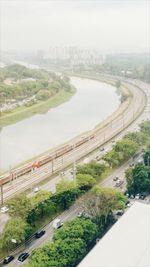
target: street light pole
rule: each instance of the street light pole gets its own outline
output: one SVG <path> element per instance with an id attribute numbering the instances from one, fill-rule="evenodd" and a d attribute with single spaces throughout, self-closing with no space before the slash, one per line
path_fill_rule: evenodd
<path id="1" fill-rule="evenodd" d="M 122 118 L 123 122 L 122 120 L 122 124 L 123 130 L 125 125 L 124 118 L 124 111 L 122 114 Z"/>
<path id="2" fill-rule="evenodd" d="M 76 166 L 75 153 L 75 143 L 73 146 L 73 179 L 75 182 L 76 178 Z"/>
<path id="3" fill-rule="evenodd" d="M 76 178 L 76 162 L 74 160 L 73 169 L 73 179 L 75 182 Z"/>
<path id="4" fill-rule="evenodd" d="M 2 206 L 4 202 L 3 197 L 3 185 L 1 185 L 1 204 Z"/>

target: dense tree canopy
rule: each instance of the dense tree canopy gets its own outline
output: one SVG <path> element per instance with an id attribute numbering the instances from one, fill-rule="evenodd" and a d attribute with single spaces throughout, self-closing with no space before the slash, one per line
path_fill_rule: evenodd
<path id="1" fill-rule="evenodd" d="M 100 164 L 93 160 L 90 163 L 77 166 L 77 175 L 80 174 L 87 174 L 92 176 L 93 178 L 98 179 L 104 171 L 106 168 L 107 167 L 103 164 Z"/>
<path id="2" fill-rule="evenodd" d="M 63 227 L 64 228 L 62 228 L 55 232 L 54 236 L 54 240 L 64 240 L 67 238 L 72 239 L 76 238 L 80 238 L 84 240 L 87 245 L 88 246 L 96 236 L 98 231 L 96 224 L 91 221 L 92 220 L 81 218 L 76 218 L 65 223 Z"/>
<path id="3" fill-rule="evenodd" d="M 31 199 L 32 206 L 35 207 L 40 203 L 46 200 L 47 199 L 49 199 L 52 194 L 52 193 L 49 192 L 45 190 L 41 190 L 35 194 Z"/>
<path id="4" fill-rule="evenodd" d="M 146 166 L 150 166 L 150 145 L 146 150 L 144 154 L 144 162 Z"/>
<path id="5" fill-rule="evenodd" d="M 124 197 L 122 193 L 117 192 L 115 189 L 107 188 L 101 188 L 97 186 L 95 186 L 90 192 L 85 195 L 83 195 L 81 199 L 79 201 L 83 211 L 84 211 L 86 215 L 87 213 L 89 217 L 94 219 L 94 221 L 100 224 L 103 223 L 103 217 L 106 222 L 108 217 L 112 212 L 113 210 L 126 207 L 125 206 L 125 204 L 127 200 L 126 197 Z"/>
<path id="6" fill-rule="evenodd" d="M 31 199 L 29 198 L 24 194 L 21 194 L 17 196 L 7 202 L 9 209 L 9 214 L 13 217 L 15 217 L 26 218 L 29 213 L 32 209 Z"/>
<path id="7" fill-rule="evenodd" d="M 71 86 L 68 80 L 64 77 L 60 77 L 58 76 L 54 73 L 49 72 L 45 70 L 29 69 L 24 66 L 19 65 L 17 64 L 13 64 L 15 65 L 11 65 L 4 67 L 6 68 L 0 68 L 0 98 L 1 103 L 5 103 L 13 100 L 17 101 L 25 99 L 30 97 L 35 96 L 37 101 L 44 100 L 46 100 L 57 93 L 61 90 L 65 90 L 69 91 L 71 90 Z"/>
<path id="8" fill-rule="evenodd" d="M 94 179 L 91 175 L 87 174 L 78 174 L 76 177 L 76 181 L 78 186 L 79 186 L 80 189 L 84 189 L 87 190 L 91 188 L 96 183 L 96 179 Z"/>
<path id="9" fill-rule="evenodd" d="M 150 192 L 150 167 L 140 163 L 141 164 L 137 164 L 134 168 L 127 171 L 126 173 L 127 185 L 127 189 L 130 194 L 133 194 L 146 192 Z"/>
<path id="10" fill-rule="evenodd" d="M 108 163 L 110 167 L 114 167 L 119 165 L 120 164 L 125 160 L 126 160 L 135 154 L 139 147 L 138 143 L 136 141 L 132 140 L 131 136 L 129 135 L 130 138 L 129 138 L 126 136 L 121 140 L 116 143 L 112 150 L 107 153 L 103 156 L 103 159 Z"/>
<path id="11" fill-rule="evenodd" d="M 140 124 L 141 131 L 146 134 L 150 136 L 150 121 L 145 121 L 147 122 L 143 122 L 142 124 Z"/>
<path id="12" fill-rule="evenodd" d="M 75 181 L 71 181 L 64 177 L 64 178 L 61 179 L 56 185 L 56 192 L 59 193 L 70 190 L 71 189 L 72 189 L 76 188 L 76 184 Z"/>
<path id="13" fill-rule="evenodd" d="M 48 267 L 50 266 L 55 267 L 76 267 L 79 261 L 83 258 L 87 252 L 89 247 L 96 238 L 98 233 L 98 229 L 95 223 L 88 219 L 81 218 L 77 218 L 65 223 L 63 227 L 55 232 L 54 237 L 54 243 L 49 243 L 44 246 L 33 251 L 31 256 L 29 260 L 29 264 L 26 266 L 39 267 L 43 267 L 41 266 Z"/>
<path id="14" fill-rule="evenodd" d="M 2 247 L 8 250 L 13 248 L 24 242 L 25 240 L 31 233 L 32 228 L 22 219 L 20 218 L 13 218 L 15 219 L 10 219 L 6 224 L 2 235 L 1 238 Z M 16 240 L 16 243 L 14 243 L 13 244 L 12 239 Z"/>

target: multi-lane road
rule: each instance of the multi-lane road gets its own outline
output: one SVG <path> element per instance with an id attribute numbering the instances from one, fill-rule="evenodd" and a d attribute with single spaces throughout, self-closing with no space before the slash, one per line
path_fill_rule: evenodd
<path id="1" fill-rule="evenodd" d="M 46 232 L 44 236 L 43 235 L 40 239 L 36 239 L 35 237 L 33 237 L 26 243 L 25 248 L 21 250 L 24 252 L 28 252 L 30 254 L 34 249 L 43 245 L 47 242 L 51 240 L 52 240 L 53 235 L 54 231 L 53 226 L 53 221 L 52 221 L 43 228 Z M 130 160 L 127 162 L 119 168 L 105 180 L 99 184 L 102 186 L 114 187 L 115 185 L 113 178 L 117 176 L 118 177 L 121 179 L 124 179 L 124 172 L 129 166 Z M 81 210 L 81 207 L 75 203 L 74 205 L 70 207 L 71 208 L 62 213 L 59 217 L 60 218 L 62 222 L 75 218 Z M 18 261 L 18 257 L 21 252 L 15 254 L 15 260 L 8 265 L 13 266 L 15 267 L 23 264 Z M 138 160 L 138 159 L 139 158 L 135 159 Z"/>

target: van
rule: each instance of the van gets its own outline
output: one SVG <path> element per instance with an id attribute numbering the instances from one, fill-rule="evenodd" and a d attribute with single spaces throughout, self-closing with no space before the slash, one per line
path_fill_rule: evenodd
<path id="1" fill-rule="evenodd" d="M 60 228 L 63 224 L 60 219 L 55 219 L 53 223 L 53 228 L 56 229 Z"/>

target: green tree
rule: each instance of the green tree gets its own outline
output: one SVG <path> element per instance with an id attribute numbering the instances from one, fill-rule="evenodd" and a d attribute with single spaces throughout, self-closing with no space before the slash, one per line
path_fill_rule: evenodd
<path id="1" fill-rule="evenodd" d="M 126 173 L 127 183 L 127 188 L 128 192 L 133 194 L 146 192 L 147 190 L 149 193 L 150 189 L 150 167 L 148 166 L 146 166 L 140 163 L 141 164 L 137 164 L 128 174 L 128 172 Z"/>
<path id="2" fill-rule="evenodd" d="M 12 249 L 25 241 L 26 238 L 30 235 L 32 230 L 31 226 L 28 225 L 23 219 L 19 218 L 16 218 L 9 220 L 6 224 L 1 237 L 2 245 L 2 247 L 8 250 Z M 16 244 L 12 242 L 12 239 L 14 239 L 16 240 Z"/>
<path id="3" fill-rule="evenodd" d="M 76 199 L 81 193 L 81 191 L 77 188 L 69 190 L 56 194 L 55 194 L 51 197 L 51 201 L 55 203 L 57 207 L 58 210 L 64 210 L 70 207 L 70 206 Z"/>
<path id="4" fill-rule="evenodd" d="M 40 90 L 37 94 L 36 96 L 38 100 L 46 100 L 51 97 L 51 95 L 50 91 L 46 90 L 42 89 L 44 90 Z"/>
<path id="5" fill-rule="evenodd" d="M 104 171 L 105 171 L 106 167 L 104 164 L 100 164 L 93 160 L 90 163 L 82 165 L 77 166 L 77 175 L 80 174 L 87 174 L 92 176 L 93 178 L 98 179 Z"/>
<path id="6" fill-rule="evenodd" d="M 25 194 L 21 194 L 17 196 L 7 202 L 9 209 L 9 214 L 13 217 L 15 217 L 26 218 L 32 209 L 32 206 L 30 198 L 28 198 Z"/>
<path id="7" fill-rule="evenodd" d="M 134 141 L 124 138 L 122 140 L 117 142 L 114 148 L 114 150 L 119 153 L 121 154 L 119 155 L 121 155 L 123 159 L 127 159 L 133 155 L 134 155 L 138 148 L 137 142 L 136 144 Z"/>
<path id="8" fill-rule="evenodd" d="M 72 239 L 80 238 L 84 240 L 87 246 L 89 246 L 91 243 L 96 237 L 98 233 L 98 229 L 96 224 L 89 219 L 80 218 L 76 218 L 65 223 L 63 227 L 60 230 L 55 232 L 54 235 L 54 240 L 64 240 L 67 238 Z"/>
<path id="9" fill-rule="evenodd" d="M 147 137 L 144 133 L 140 132 L 132 132 L 127 134 L 123 137 L 126 139 L 130 139 L 129 140 L 133 141 L 139 145 L 143 145 L 146 144 L 147 140 Z"/>
<path id="10" fill-rule="evenodd" d="M 87 174 L 78 174 L 76 177 L 77 184 L 81 190 L 82 189 L 87 190 L 91 188 L 96 182 L 96 181 L 91 175 Z"/>
<path id="11" fill-rule="evenodd" d="M 107 222 L 107 219 L 110 214 L 112 214 L 113 210 L 124 207 L 123 206 L 123 197 L 121 198 L 114 189 L 106 188 L 101 188 L 97 186 L 95 186 L 90 192 L 82 196 L 83 197 L 79 200 L 83 211 L 91 217 L 95 222 L 101 226 Z"/>
<path id="12" fill-rule="evenodd" d="M 144 123 L 140 124 L 141 132 L 146 133 L 144 134 L 150 135 L 150 121 L 145 121 L 147 122 L 142 122 Z"/>
<path id="13" fill-rule="evenodd" d="M 52 194 L 52 193 L 45 190 L 41 190 L 32 197 L 31 198 L 31 202 L 33 207 L 37 206 L 38 204 L 48 199 L 49 199 Z"/>
<path id="14" fill-rule="evenodd" d="M 150 145 L 146 150 L 144 154 L 144 162 L 146 166 L 150 166 Z"/>
<path id="15" fill-rule="evenodd" d="M 63 178 L 57 183 L 56 188 L 56 192 L 59 193 L 70 190 L 71 189 L 75 189 L 76 187 L 76 183 L 74 181 L 70 181 L 66 178 Z"/>
<path id="16" fill-rule="evenodd" d="M 32 211 L 28 214 L 27 221 L 29 224 L 34 225 L 40 221 L 44 218 L 48 216 L 49 217 L 53 218 L 53 215 L 56 214 L 57 210 L 57 208 L 56 204 L 52 201 L 50 200 L 52 199 L 47 199 L 41 202 L 36 206 L 32 209 Z"/>
<path id="17" fill-rule="evenodd" d="M 59 240 L 53 243 L 50 243 L 41 248 L 39 248 L 33 251 L 29 261 L 29 265 L 28 266 L 36 267 L 40 267 L 42 266 L 47 267 L 51 266 L 52 267 L 72 267 L 78 264 L 78 262 L 82 259 L 86 252 L 85 244 L 84 241 L 79 238 L 75 239 L 71 239 Z"/>
<path id="18" fill-rule="evenodd" d="M 118 165 L 119 165 L 120 161 L 120 158 L 118 153 L 113 149 L 114 150 L 112 150 L 108 152 L 102 157 L 104 161 L 106 161 L 109 165 L 110 167 L 114 167 Z"/>

